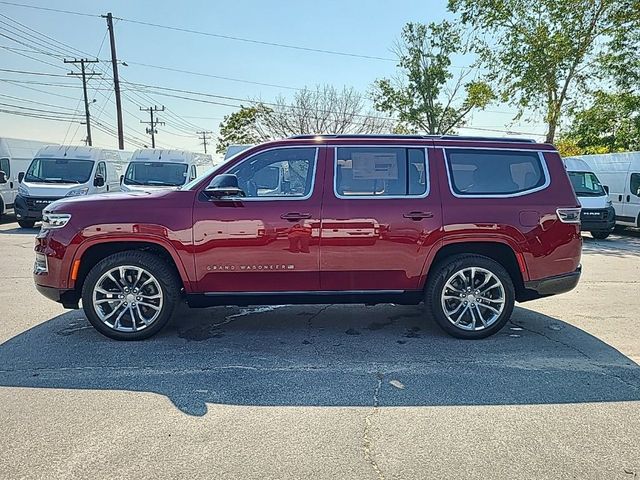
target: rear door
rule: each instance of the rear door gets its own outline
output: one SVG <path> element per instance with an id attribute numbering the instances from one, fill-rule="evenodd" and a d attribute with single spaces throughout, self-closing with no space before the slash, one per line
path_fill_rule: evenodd
<path id="1" fill-rule="evenodd" d="M 199 291 L 213 295 L 225 292 L 251 293 L 272 292 L 294 292 L 315 291 L 319 289 L 319 230 L 324 170 L 324 148 L 312 146 L 296 147 L 275 147 L 256 153 L 229 166 L 219 173 L 235 174 L 246 197 L 233 201 L 212 199 L 201 192 L 194 205 L 194 224 L 193 228 L 196 272 Z"/>
<path id="2" fill-rule="evenodd" d="M 336 145 L 329 148 L 327 154 L 327 170 L 323 201 L 321 232 L 321 267 L 320 288 L 325 291 L 397 291 L 418 289 L 423 266 L 434 244 L 441 225 L 441 209 L 437 182 L 431 182 L 433 167 L 429 160 L 428 149 L 424 144 L 415 146 L 381 145 Z"/>

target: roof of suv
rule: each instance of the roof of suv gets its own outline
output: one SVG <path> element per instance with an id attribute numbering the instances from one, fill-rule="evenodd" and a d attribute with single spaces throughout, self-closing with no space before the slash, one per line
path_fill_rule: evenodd
<path id="1" fill-rule="evenodd" d="M 451 135 L 413 135 L 391 134 L 322 134 L 320 135 L 296 135 L 287 138 L 290 139 L 390 139 L 394 140 L 411 139 L 453 140 L 482 141 L 513 143 L 537 143 L 532 139 L 508 137 L 465 136 Z"/>

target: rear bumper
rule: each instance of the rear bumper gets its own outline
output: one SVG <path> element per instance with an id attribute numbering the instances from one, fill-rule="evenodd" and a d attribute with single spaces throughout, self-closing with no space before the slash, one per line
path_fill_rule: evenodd
<path id="1" fill-rule="evenodd" d="M 74 290 L 59 289 L 55 287 L 44 286 L 36 284 L 37 291 L 47 298 L 63 305 L 64 308 L 73 309 L 79 309 L 79 294 Z"/>
<path id="2" fill-rule="evenodd" d="M 581 265 L 576 270 L 576 271 L 556 276 L 530 281 L 524 283 L 525 291 L 522 299 L 518 299 L 521 301 L 531 300 L 567 292 L 575 288 L 579 281 L 581 274 Z"/>

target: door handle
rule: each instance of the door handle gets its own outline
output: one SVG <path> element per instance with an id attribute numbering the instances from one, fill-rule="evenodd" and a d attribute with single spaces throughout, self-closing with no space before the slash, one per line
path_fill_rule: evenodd
<path id="1" fill-rule="evenodd" d="M 12 182 L 10 182 L 10 188 L 13 189 L 14 187 L 14 183 Z"/>
<path id="2" fill-rule="evenodd" d="M 622 195 L 618 195 L 618 201 L 621 202 L 622 202 L 623 195 L 622 197 Z"/>
<path id="3" fill-rule="evenodd" d="M 405 218 L 409 218 L 417 221 L 422 219 L 431 218 L 434 216 L 432 212 L 413 211 L 408 213 L 403 214 L 404 219 Z"/>
<path id="4" fill-rule="evenodd" d="M 288 212 L 290 213 L 285 213 L 280 216 L 283 219 L 290 221 L 297 221 L 303 219 L 307 219 L 311 218 L 312 215 L 310 213 Z"/>
<path id="5" fill-rule="evenodd" d="M 630 202 L 630 195 L 627 195 L 626 200 L 628 202 Z"/>

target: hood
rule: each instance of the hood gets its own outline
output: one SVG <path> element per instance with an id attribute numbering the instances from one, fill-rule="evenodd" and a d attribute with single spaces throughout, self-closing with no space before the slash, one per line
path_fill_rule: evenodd
<path id="1" fill-rule="evenodd" d="M 76 189 L 89 188 L 89 183 L 80 184 L 76 183 L 47 183 L 25 182 L 23 181 L 19 186 L 27 190 L 29 198 L 30 197 L 63 198 L 71 191 Z"/>
<path id="2" fill-rule="evenodd" d="M 126 192 L 147 192 L 168 191 L 177 190 L 180 186 L 161 186 L 139 185 L 132 185 L 122 183 L 122 190 Z"/>
<path id="3" fill-rule="evenodd" d="M 600 209 L 608 207 L 607 203 L 609 198 L 606 194 L 602 196 L 578 196 L 578 199 L 583 209 Z"/>
<path id="4" fill-rule="evenodd" d="M 111 208 L 118 208 L 119 204 L 124 204 L 133 200 L 140 199 L 161 199 L 174 191 L 166 191 L 159 192 L 127 192 L 109 193 L 78 196 L 62 198 L 50 204 L 46 210 L 50 212 L 55 211 L 61 211 L 69 207 L 73 208 L 77 206 L 86 208 L 95 205 L 95 208 L 103 207 L 107 205 Z"/>

